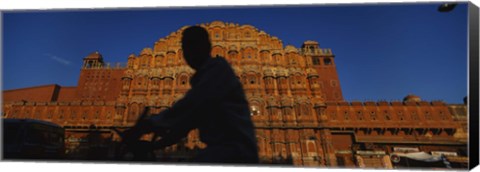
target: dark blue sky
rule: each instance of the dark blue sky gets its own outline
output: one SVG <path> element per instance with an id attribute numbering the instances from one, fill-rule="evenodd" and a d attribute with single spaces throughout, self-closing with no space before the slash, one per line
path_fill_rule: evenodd
<path id="1" fill-rule="evenodd" d="M 415 94 L 428 101 L 435 100 L 443 100 L 449 103 L 460 103 L 467 94 L 467 4 L 460 4 L 450 13 L 437 12 L 438 3 L 423 4 L 343 5 L 286 7 L 282 6 L 211 8 L 178 8 L 136 9 L 57 11 L 13 11 L 3 13 L 3 55 L 3 90 L 58 83 L 63 86 L 76 86 L 83 58 L 92 52 L 98 50 L 107 62 L 126 62 L 130 53 L 138 54 L 144 47 L 152 47 L 155 41 L 170 34 L 183 26 L 210 22 L 216 20 L 251 25 L 283 40 L 284 46 L 289 44 L 298 47 L 306 40 L 317 40 L 322 48 L 331 48 L 334 54 L 344 96 L 347 101 L 358 100 L 399 100 L 408 94 Z"/>

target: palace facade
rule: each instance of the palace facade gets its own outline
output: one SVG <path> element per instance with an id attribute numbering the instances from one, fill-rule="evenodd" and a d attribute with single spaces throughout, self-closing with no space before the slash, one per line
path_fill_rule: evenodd
<path id="1" fill-rule="evenodd" d="M 334 166 L 380 168 L 390 168 L 406 166 L 399 160 L 390 158 L 396 153 L 423 152 L 431 155 L 443 152 L 451 162 L 464 162 L 467 154 L 466 104 L 451 105 L 440 101 L 423 101 L 419 96 L 409 95 L 401 101 L 382 101 L 348 102 L 344 101 L 336 69 L 335 56 L 330 48 L 321 48 L 318 42 L 307 40 L 298 48 L 290 45 L 284 46 L 279 38 L 270 35 L 252 26 L 215 21 L 210 23 L 199 25 L 209 30 L 213 48 L 211 53 L 214 58 L 223 57 L 231 64 L 242 83 L 251 108 L 251 117 L 255 125 L 261 163 L 270 163 L 291 164 L 301 166 Z M 190 89 L 189 80 L 194 71 L 183 61 L 180 41 L 184 27 L 157 41 L 152 47 L 143 49 L 138 55 L 132 53 L 128 58 L 126 64 L 107 64 L 99 52 L 93 52 L 83 59 L 78 85 L 74 87 L 64 87 L 57 85 L 50 85 L 3 91 L 3 118 L 26 118 L 50 121 L 63 126 L 66 130 L 66 138 L 67 154 L 72 158 L 85 158 L 95 148 L 100 151 L 102 146 L 106 157 L 111 156 L 115 150 L 109 148 L 120 139 L 111 128 L 127 128 L 133 125 L 145 106 L 152 107 L 153 115 L 170 106 Z M 159 152 L 164 160 L 175 160 L 188 159 L 194 150 L 206 147 L 199 140 L 197 131 L 192 131 L 186 140 Z"/>

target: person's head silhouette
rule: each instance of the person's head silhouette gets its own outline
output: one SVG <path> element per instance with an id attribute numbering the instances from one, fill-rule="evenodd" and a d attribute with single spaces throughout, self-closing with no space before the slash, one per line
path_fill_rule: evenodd
<path id="1" fill-rule="evenodd" d="M 211 44 L 208 33 L 205 29 L 199 26 L 191 26 L 184 30 L 182 34 L 182 44 L 183 54 L 186 61 L 189 66 L 196 70 L 198 70 L 204 63 L 210 56 L 211 48 Z"/>

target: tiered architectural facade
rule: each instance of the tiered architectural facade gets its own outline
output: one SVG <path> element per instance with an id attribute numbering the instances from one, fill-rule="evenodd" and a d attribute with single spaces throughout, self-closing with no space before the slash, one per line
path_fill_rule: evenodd
<path id="1" fill-rule="evenodd" d="M 467 150 L 466 119 L 465 105 L 448 105 L 440 101 L 425 102 L 415 95 L 408 95 L 403 101 L 385 102 L 345 102 L 342 93 L 336 69 L 335 57 L 330 48 L 321 48 L 318 42 L 306 40 L 300 48 L 289 45 L 284 46 L 279 38 L 272 36 L 249 25 L 243 25 L 216 21 L 201 25 L 209 31 L 213 45 L 212 57 L 224 57 L 233 67 L 245 90 L 251 109 L 251 118 L 255 124 L 260 158 L 263 163 L 290 163 L 295 165 L 365 167 L 390 168 L 395 165 L 388 156 L 395 151 L 414 149 L 428 153 L 438 151 L 456 152 L 458 158 L 466 155 Z M 137 55 L 133 54 L 129 56 L 126 65 L 104 63 L 101 53 L 95 52 L 85 57 L 77 87 L 63 87 L 56 85 L 51 85 L 4 91 L 3 118 L 30 118 L 50 121 L 66 127 L 67 133 L 66 141 L 68 154 L 82 156 L 82 149 L 86 150 L 93 145 L 109 145 L 120 139 L 110 130 L 114 127 L 125 128 L 132 126 L 145 106 L 150 106 L 157 113 L 170 106 L 190 88 L 189 79 L 194 71 L 183 61 L 180 38 L 184 27 L 164 38 L 160 39 L 150 48 L 145 48 Z M 186 155 L 192 150 L 206 146 L 198 140 L 198 131 L 192 131 L 185 141 L 162 151 L 163 156 Z M 93 130 L 99 135 L 97 139 L 88 136 Z"/>

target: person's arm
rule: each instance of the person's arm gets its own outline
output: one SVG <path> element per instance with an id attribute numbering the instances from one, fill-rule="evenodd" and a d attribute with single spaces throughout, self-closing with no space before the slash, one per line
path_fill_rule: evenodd
<path id="1" fill-rule="evenodd" d="M 187 136 L 190 130 L 189 128 L 171 128 L 171 129 L 165 132 L 166 133 L 162 135 L 160 140 L 155 142 L 154 145 L 155 148 L 163 148 L 174 144 L 177 143 L 183 138 Z"/>

